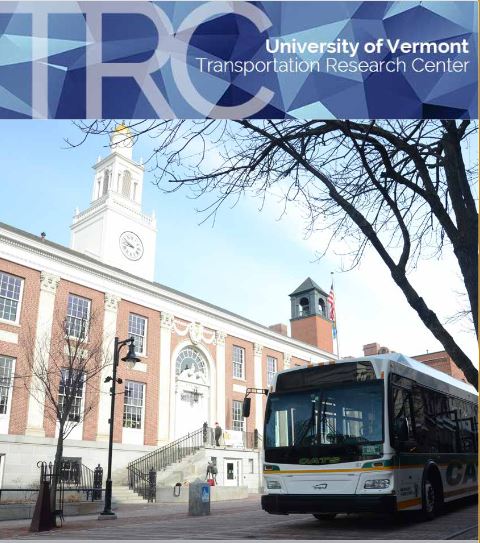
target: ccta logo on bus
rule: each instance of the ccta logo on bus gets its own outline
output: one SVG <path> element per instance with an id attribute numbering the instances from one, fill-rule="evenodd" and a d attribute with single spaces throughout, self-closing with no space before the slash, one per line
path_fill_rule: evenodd
<path id="1" fill-rule="evenodd" d="M 464 484 L 468 482 L 477 482 L 477 469 L 474 463 L 470 463 L 464 464 L 460 462 L 452 462 L 448 464 L 446 472 L 446 480 L 449 485 L 454 486 L 460 484 Z"/>

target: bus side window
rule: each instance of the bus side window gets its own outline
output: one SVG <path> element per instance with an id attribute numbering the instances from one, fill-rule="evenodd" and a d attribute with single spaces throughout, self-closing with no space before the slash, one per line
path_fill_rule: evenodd
<path id="1" fill-rule="evenodd" d="M 428 431 L 429 433 L 428 423 L 426 419 L 426 408 L 424 399 L 421 388 L 417 385 L 413 385 L 413 418 L 415 422 L 415 426 L 414 430 L 415 436 L 418 446 L 417 452 L 427 452 L 428 448 Z"/>
<path id="2" fill-rule="evenodd" d="M 411 401 L 411 393 L 406 389 L 394 386 L 392 389 L 393 413 L 393 431 L 394 443 L 398 445 L 413 439 L 413 427 Z"/>
<path id="3" fill-rule="evenodd" d="M 460 450 L 461 452 L 474 453 L 477 449 L 477 430 L 476 411 L 475 406 L 465 401 L 457 399 L 452 399 L 455 408 L 458 438 Z"/>

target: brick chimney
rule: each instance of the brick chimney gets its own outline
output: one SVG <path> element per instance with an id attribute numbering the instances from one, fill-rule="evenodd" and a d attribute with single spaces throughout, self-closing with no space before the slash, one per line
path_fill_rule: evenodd
<path id="1" fill-rule="evenodd" d="M 385 354 L 391 352 L 391 351 L 388 347 L 380 346 L 380 344 L 376 343 L 371 343 L 363 346 L 363 350 L 364 356 L 370 356 L 380 354 Z"/>
<path id="2" fill-rule="evenodd" d="M 270 325 L 268 328 L 271 330 L 284 336 L 288 336 L 288 330 L 287 325 L 282 323 L 277 323 L 279 324 Z"/>

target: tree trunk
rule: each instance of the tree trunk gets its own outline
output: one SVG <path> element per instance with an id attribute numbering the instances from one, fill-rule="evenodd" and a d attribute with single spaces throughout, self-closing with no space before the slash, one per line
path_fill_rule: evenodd
<path id="1" fill-rule="evenodd" d="M 462 154 L 461 139 L 455 121 L 444 121 L 446 129 L 442 142 L 445 156 L 444 167 L 450 197 L 457 224 L 458 234 L 452 241 L 454 252 L 459 264 L 462 273 L 470 304 L 475 329 L 478 338 L 478 249 L 477 245 L 478 235 L 478 215 L 472 193 L 468 181 L 467 174 Z"/>
<path id="2" fill-rule="evenodd" d="M 56 450 L 54 462 L 52 478 L 51 477 L 50 498 L 50 502 L 52 514 L 56 509 L 56 505 L 57 487 L 60 477 L 61 464 L 63 456 L 64 429 L 64 424 L 60 424 Z"/>

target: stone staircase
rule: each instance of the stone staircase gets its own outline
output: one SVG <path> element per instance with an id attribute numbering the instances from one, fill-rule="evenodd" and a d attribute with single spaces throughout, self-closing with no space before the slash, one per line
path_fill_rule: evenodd
<path id="1" fill-rule="evenodd" d="M 112 490 L 112 502 L 115 504 L 133 504 L 148 503 L 143 498 L 127 486 L 119 485 L 113 485 Z"/>
<path id="2" fill-rule="evenodd" d="M 213 436 L 213 429 L 209 428 L 205 426 L 137 459 L 129 463 L 127 467 L 129 487 L 137 494 L 143 495 L 148 485 L 148 481 L 149 473 L 152 469 L 157 472 L 157 486 L 165 483 L 158 480 L 158 474 L 167 471 L 166 476 L 166 483 L 168 484 L 174 480 L 173 484 L 183 481 L 184 473 L 189 463 L 189 457 L 193 456 L 200 451 L 205 449 L 209 436 Z M 183 464 L 183 469 L 177 469 L 179 464 Z"/>
<path id="3" fill-rule="evenodd" d="M 186 481 L 191 482 L 200 477 L 202 479 L 204 478 L 207 464 L 207 453 L 205 449 L 201 449 L 198 451 L 185 457 L 179 462 L 169 465 L 161 471 L 157 472 L 157 487 L 171 487 L 179 482 L 183 484 Z"/>

